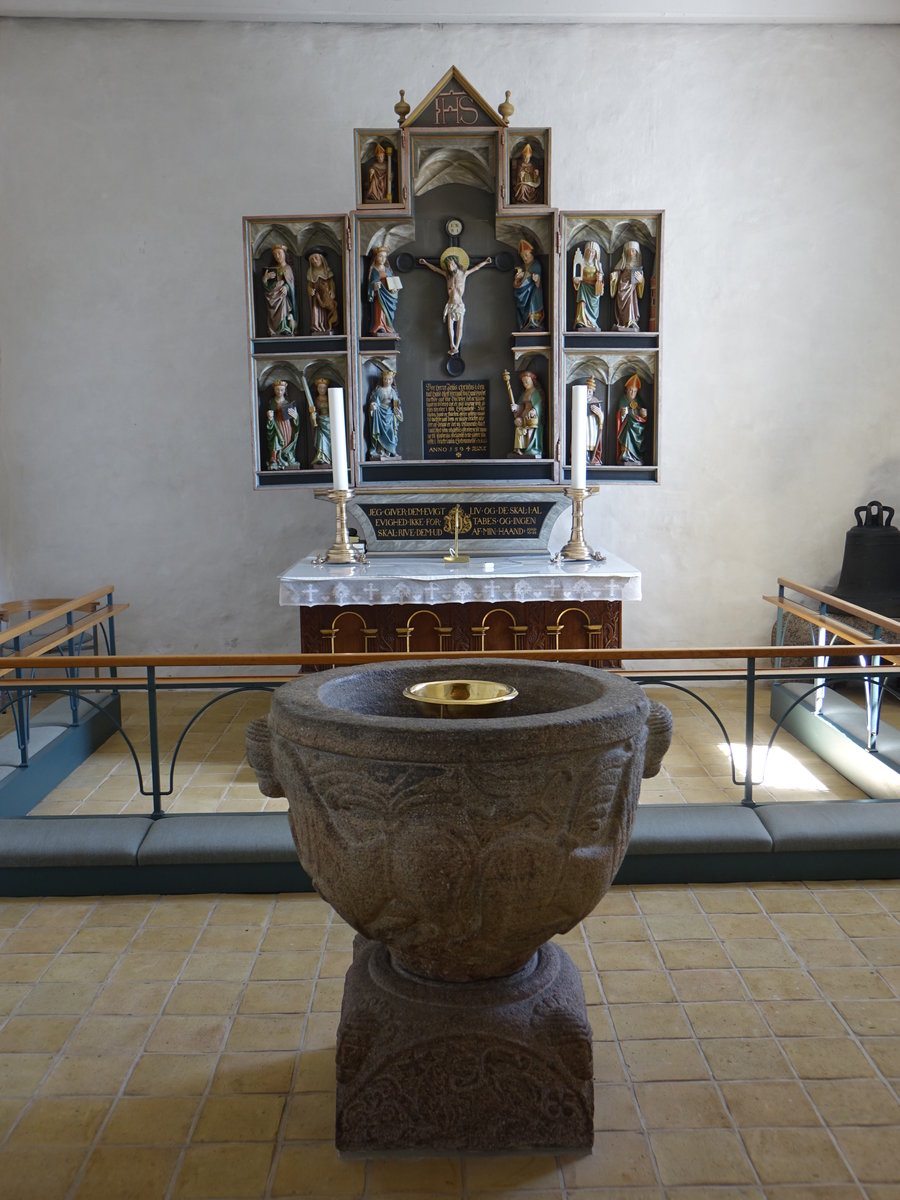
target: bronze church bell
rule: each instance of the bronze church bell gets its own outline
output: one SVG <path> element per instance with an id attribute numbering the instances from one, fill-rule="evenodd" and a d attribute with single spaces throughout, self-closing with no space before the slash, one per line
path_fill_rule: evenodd
<path id="1" fill-rule="evenodd" d="M 843 561 L 839 582 L 834 592 L 836 597 L 889 617 L 900 616 L 900 529 L 891 526 L 895 508 L 877 501 L 872 501 L 855 509 L 856 526 L 847 531 Z"/>

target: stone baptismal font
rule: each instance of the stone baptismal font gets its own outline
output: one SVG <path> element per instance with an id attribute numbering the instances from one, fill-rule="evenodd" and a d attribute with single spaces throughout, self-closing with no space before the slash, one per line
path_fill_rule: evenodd
<path id="1" fill-rule="evenodd" d="M 579 972 L 563 948 L 549 939 L 574 927 L 608 891 L 628 847 L 642 778 L 656 774 L 671 737 L 671 715 L 634 683 L 593 668 L 545 662 L 473 659 L 448 662 L 394 662 L 309 674 L 274 692 L 269 715 L 248 727 L 248 757 L 266 796 L 287 796 L 298 855 L 320 895 L 358 932 L 346 980 L 337 1045 L 336 1145 L 348 1154 L 393 1150 L 486 1151 L 591 1147 L 593 1134 L 591 1034 Z M 519 693 L 506 703 L 430 717 L 403 690 L 426 680 L 497 680 Z"/>

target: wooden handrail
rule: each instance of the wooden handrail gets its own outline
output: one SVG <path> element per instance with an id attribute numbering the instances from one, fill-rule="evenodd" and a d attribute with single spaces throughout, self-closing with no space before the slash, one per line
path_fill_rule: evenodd
<path id="1" fill-rule="evenodd" d="M 874 645 L 882 647 L 883 643 L 873 643 L 869 637 L 858 630 L 837 619 L 822 615 L 804 606 L 781 597 L 765 596 L 765 599 L 784 611 L 803 619 L 843 639 L 856 647 Z M 830 656 L 833 647 L 830 643 L 827 647 L 817 646 L 817 657 Z M 900 663 L 900 658 L 885 653 L 880 648 L 877 653 L 891 662 Z M 779 655 L 783 647 L 777 647 Z"/>
<path id="2" fill-rule="evenodd" d="M 551 661 L 620 660 L 635 661 L 664 660 L 771 659 L 777 655 L 788 658 L 821 655 L 824 648 L 811 644 L 806 646 L 691 647 L 641 648 L 593 648 L 546 650 L 516 650 L 402 652 L 308 653 L 193 655 L 79 655 L 76 661 L 66 657 L 64 662 L 86 668 L 105 667 L 128 668 L 282 666 L 338 666 L 395 661 L 475 659 L 482 660 L 509 658 Z M 23 656 L 9 656 L 0 660 L 4 666 L 33 668 L 45 670 L 60 666 L 63 656 L 44 656 L 39 661 Z M 871 642 L 865 645 L 865 650 L 873 654 L 900 653 L 900 644 Z M 860 646 L 828 646 L 828 655 L 836 657 L 858 656 Z"/>
<path id="3" fill-rule="evenodd" d="M 114 591 L 113 585 L 109 585 L 78 598 L 61 602 L 55 607 L 44 612 L 39 616 L 11 627 L 0 633 L 0 645 L 7 644 L 19 637 L 40 628 L 58 617 L 64 616 L 69 612 L 87 608 L 93 604 L 103 600 Z"/>
<path id="4" fill-rule="evenodd" d="M 789 589 L 832 608 L 840 609 L 844 614 L 856 617 L 900 636 L 900 620 L 893 619 L 838 598 L 828 593 L 779 577 L 777 581 L 778 585 Z M 767 601 L 771 597 L 764 597 Z"/>
<path id="5" fill-rule="evenodd" d="M 73 678 L 69 676 L 8 680 L 3 683 L 4 689 L 12 691 L 33 690 L 69 690 L 75 687 L 96 688 L 104 690 L 141 691 L 147 689 L 146 677 L 140 675 L 120 676 L 113 678 Z M 156 686 L 161 689 L 238 687 L 249 684 L 266 684 L 281 685 L 297 678 L 297 674 L 255 674 L 190 676 L 172 675 L 156 677 Z M 636 677 L 651 683 L 677 680 L 746 681 L 746 671 L 741 668 L 730 667 L 647 669 L 614 667 L 609 669 L 611 673 Z M 757 668 L 755 675 L 757 682 L 781 679 L 821 681 L 824 668 Z M 892 678 L 900 677 L 900 666 L 885 665 L 874 668 L 828 666 L 827 673 L 829 680 L 844 678 L 857 680 L 863 670 Z M 407 662 L 420 656 L 403 654 L 403 661 Z"/>

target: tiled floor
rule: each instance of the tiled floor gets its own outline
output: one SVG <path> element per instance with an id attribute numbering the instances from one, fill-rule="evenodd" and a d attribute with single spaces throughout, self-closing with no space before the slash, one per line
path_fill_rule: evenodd
<path id="1" fill-rule="evenodd" d="M 522 1200 L 704 1200 L 900 1199 L 900 881 L 883 883 L 615 889 L 564 942 L 582 973 L 595 1038 L 596 1130 L 593 1154 L 340 1161 L 333 1147 L 334 1039 L 352 932 L 315 896 L 115 898 L 0 901 L 0 1195 L 5 1200 L 185 1200 L 272 1197 L 518 1197 Z"/>
<path id="2" fill-rule="evenodd" d="M 268 694 L 244 693 L 218 701 L 190 729 L 178 754 L 172 795 L 163 802 L 167 811 L 247 811 L 284 808 L 285 801 L 264 799 L 244 758 L 244 732 L 249 719 L 268 711 Z M 673 710 L 676 734 L 659 776 L 643 784 L 642 803 L 740 803 L 744 790 L 733 783 L 727 744 L 710 716 L 698 702 L 668 688 L 655 688 L 651 692 Z M 33 810 L 35 815 L 148 812 L 149 800 L 139 794 L 134 765 L 120 736 L 113 737 Z M 860 798 L 862 793 L 795 739 L 781 732 L 769 758 L 763 785 L 754 792 L 758 801 Z M 167 692 L 161 698 L 159 731 L 163 755 L 168 755 L 191 716 L 210 696 L 194 692 Z M 735 686 L 697 688 L 716 710 L 742 755 L 745 720 L 743 688 Z M 124 724 L 142 757 L 148 779 L 146 702 L 142 695 L 123 695 Z M 757 748 L 766 745 L 773 726 L 768 716 L 769 691 L 760 687 L 756 702 Z M 760 748 L 755 755 L 755 778 L 762 772 Z M 743 761 L 739 761 L 738 778 L 743 778 Z"/>

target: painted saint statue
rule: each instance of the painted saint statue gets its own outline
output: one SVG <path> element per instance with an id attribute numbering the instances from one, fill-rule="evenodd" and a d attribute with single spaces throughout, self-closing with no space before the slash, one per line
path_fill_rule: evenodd
<path id="1" fill-rule="evenodd" d="M 338 308 L 335 293 L 335 284 L 332 270 L 321 252 L 311 252 L 308 257 L 307 281 L 310 315 L 310 333 L 315 334 L 331 334 L 336 332 L 339 320 Z"/>
<path id="2" fill-rule="evenodd" d="M 268 337 L 293 336 L 298 328 L 298 313 L 293 268 L 287 263 L 287 248 L 282 244 L 276 244 L 271 247 L 273 265 L 263 270 L 261 279 L 267 310 L 267 327 Z"/>
<path id="3" fill-rule="evenodd" d="M 267 411 L 266 432 L 268 455 L 268 470 L 276 470 L 297 467 L 296 452 L 300 426 L 298 410 L 287 398 L 287 382 L 283 380 L 273 380 L 273 395 L 271 406 Z"/>
<path id="4" fill-rule="evenodd" d="M 576 250 L 574 259 L 572 280 L 575 291 L 576 302 L 574 324 L 574 329 L 600 330 L 599 320 L 600 298 L 604 292 L 604 278 L 600 254 L 600 245 L 595 241 L 587 241 L 582 249 Z"/>
<path id="5" fill-rule="evenodd" d="M 395 324 L 401 280 L 395 276 L 389 261 L 387 248 L 382 246 L 374 248 L 369 270 L 367 295 L 372 307 L 371 335 L 396 336 Z"/>
<path id="6" fill-rule="evenodd" d="M 395 372 L 386 367 L 382 372 L 381 383 L 373 390 L 369 402 L 369 435 L 368 456 L 369 460 L 397 459 L 401 457 L 398 453 L 399 426 L 403 419 L 403 412 L 399 396 L 394 386 Z"/>
<path id="7" fill-rule="evenodd" d="M 314 380 L 316 391 L 315 399 L 309 405 L 310 421 L 313 427 L 314 453 L 311 466 L 315 468 L 331 466 L 331 433 L 328 397 L 329 380 L 324 377 L 319 377 Z"/>
<path id="8" fill-rule="evenodd" d="M 543 398 L 537 386 L 537 377 L 532 371 L 523 371 L 519 376 L 523 389 L 517 404 L 513 401 L 508 372 L 503 373 L 510 394 L 514 428 L 513 447 L 513 456 L 539 458 L 543 457 L 542 418 Z"/>
<path id="9" fill-rule="evenodd" d="M 617 463 L 621 465 L 635 465 L 644 463 L 644 444 L 648 415 L 648 410 L 640 406 L 637 397 L 642 384 L 638 374 L 633 374 L 625 383 L 625 398 L 617 412 Z"/>
<path id="10" fill-rule="evenodd" d="M 629 241 L 624 244 L 620 258 L 610 276 L 610 293 L 614 301 L 614 329 L 618 331 L 639 330 L 639 302 L 644 292 L 644 276 L 640 246 L 637 241 Z"/>
<path id="11" fill-rule="evenodd" d="M 521 154 L 514 164 L 513 175 L 513 202 L 521 204 L 533 204 L 540 203 L 540 195 L 541 177 L 539 168 L 533 160 L 533 151 L 531 145 L 527 143 L 522 150 Z"/>
<path id="12" fill-rule="evenodd" d="M 588 465 L 602 465 L 604 414 L 602 403 L 595 395 L 595 378 L 592 374 L 586 379 L 587 395 L 587 418 L 586 451 Z"/>
<path id="13" fill-rule="evenodd" d="M 542 283 L 542 268 L 540 262 L 535 259 L 533 245 L 523 238 L 519 243 L 518 248 L 521 265 L 516 269 L 513 279 L 513 287 L 519 331 L 542 329 L 544 324 L 544 299 Z"/>
<path id="14" fill-rule="evenodd" d="M 375 157 L 368 170 L 364 195 L 364 200 L 369 203 L 389 203 L 391 199 L 391 188 L 390 163 L 385 146 L 378 143 L 375 149 Z"/>

